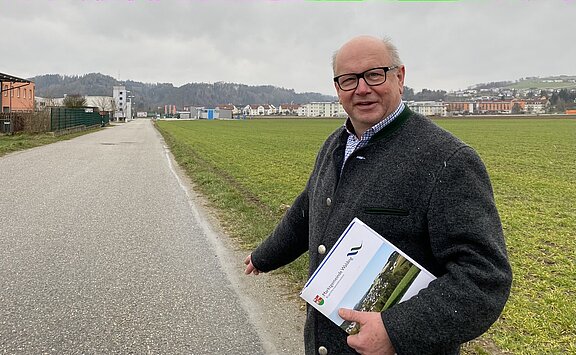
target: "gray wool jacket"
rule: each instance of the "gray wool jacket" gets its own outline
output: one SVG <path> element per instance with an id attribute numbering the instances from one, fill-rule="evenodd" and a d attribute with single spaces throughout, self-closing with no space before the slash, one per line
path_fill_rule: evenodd
<path id="1" fill-rule="evenodd" d="M 512 277 L 499 216 L 495 205 L 491 184 L 484 165 L 474 150 L 427 118 L 406 108 L 396 119 L 373 137 L 367 146 L 354 152 L 340 171 L 348 132 L 341 126 L 326 140 L 317 157 L 313 171 L 304 190 L 297 198 L 270 236 L 251 254 L 254 267 L 265 272 L 286 265 L 308 250 L 311 274 L 327 254 L 318 253 L 320 244 L 329 250 L 355 216 L 360 219 L 438 277 L 416 296 L 381 313 L 382 319 L 397 354 L 458 354 L 461 344 L 479 336 L 497 320 L 509 295 Z M 309 305 L 305 329 L 305 354 L 316 354 L 322 345 L 331 354 L 356 353 L 346 343 L 347 334 Z"/>

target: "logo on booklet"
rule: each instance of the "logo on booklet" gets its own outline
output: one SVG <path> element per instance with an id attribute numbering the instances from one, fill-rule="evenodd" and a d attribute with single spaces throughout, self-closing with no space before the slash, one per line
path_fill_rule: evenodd
<path id="1" fill-rule="evenodd" d="M 362 248 L 362 244 L 359 245 L 359 246 L 351 248 L 349 254 L 348 252 L 347 256 L 353 256 L 359 253 L 357 252 Z"/>
<path id="2" fill-rule="evenodd" d="M 321 296 L 317 295 L 316 296 L 314 299 L 314 302 L 319 305 L 320 305 L 320 306 L 324 304 L 324 300 Z"/>

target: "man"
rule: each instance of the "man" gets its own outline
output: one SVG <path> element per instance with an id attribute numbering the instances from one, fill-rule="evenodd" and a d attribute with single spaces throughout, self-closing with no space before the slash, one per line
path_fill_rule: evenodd
<path id="1" fill-rule="evenodd" d="M 344 354 L 357 352 L 364 354 L 457 354 L 461 344 L 483 334 L 498 317 L 508 297 L 512 278 L 499 217 L 494 201 L 491 185 L 485 167 L 474 150 L 423 116 L 414 113 L 402 104 L 405 71 L 395 47 L 388 41 L 362 35 L 347 42 L 334 55 L 333 64 L 335 87 L 341 103 L 349 116 L 344 127 L 337 129 L 326 141 L 318 154 L 315 166 L 306 186 L 270 236 L 245 259 L 246 274 L 270 271 L 291 262 L 304 252 L 309 251 L 311 273 L 315 270 L 351 220 L 356 216 L 438 277 L 428 287 L 412 298 L 381 313 L 340 310 L 342 319 L 358 322 L 361 326 L 358 334 L 350 336 L 312 307 L 308 307 L 305 331 L 306 354 Z"/>

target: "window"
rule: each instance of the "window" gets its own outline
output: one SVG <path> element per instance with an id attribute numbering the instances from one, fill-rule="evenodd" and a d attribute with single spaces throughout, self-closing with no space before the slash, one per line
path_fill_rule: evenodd
<path id="1" fill-rule="evenodd" d="M 17 88 L 17 97 L 20 98 L 20 88 Z"/>
<path id="2" fill-rule="evenodd" d="M 4 96 L 7 97 L 8 95 L 8 86 L 6 85 L 4 85 L 4 91 L 5 89 L 4 94 Z"/>

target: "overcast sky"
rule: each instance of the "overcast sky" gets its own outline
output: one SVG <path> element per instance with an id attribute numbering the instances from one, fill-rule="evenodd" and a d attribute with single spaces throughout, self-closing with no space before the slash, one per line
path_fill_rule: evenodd
<path id="1" fill-rule="evenodd" d="M 406 85 L 418 91 L 424 88 L 451 90 L 462 89 L 477 83 L 519 79 L 527 76 L 576 75 L 576 46 L 573 41 L 576 30 L 576 0 L 465 0 L 446 2 L 375 0 L 348 2 L 336 1 L 270 0 L 0 0 L 0 72 L 26 78 L 44 74 L 78 75 L 99 72 L 123 80 L 169 83 L 180 86 L 190 82 L 232 82 L 253 85 L 272 85 L 304 92 L 310 91 L 333 95 L 331 60 L 333 52 L 351 37 L 362 34 L 390 37 L 399 49 L 401 58 L 406 66 Z"/>

